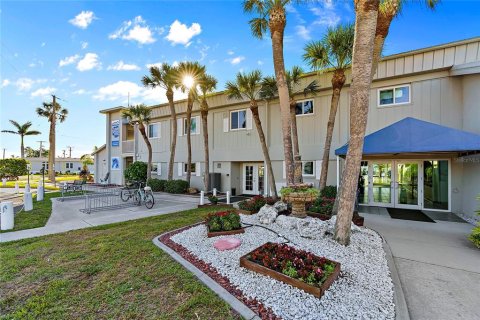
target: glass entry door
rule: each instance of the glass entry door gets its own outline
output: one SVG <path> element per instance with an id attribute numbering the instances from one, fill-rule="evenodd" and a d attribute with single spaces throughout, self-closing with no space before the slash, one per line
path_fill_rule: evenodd
<path id="1" fill-rule="evenodd" d="M 395 161 L 396 179 L 395 187 L 396 196 L 395 207 L 401 208 L 420 209 L 419 192 L 420 194 L 419 172 L 421 172 L 421 163 L 417 161 Z"/>
<path id="2" fill-rule="evenodd" d="M 369 193 L 370 205 L 381 206 L 386 207 L 390 207 L 394 205 L 393 198 L 394 198 L 393 191 L 393 185 L 392 181 L 393 177 L 392 166 L 392 162 L 387 161 L 385 162 L 371 162 L 371 165 L 369 167 Z"/>
<path id="3" fill-rule="evenodd" d="M 256 195 L 263 191 L 264 187 L 264 168 L 263 164 L 249 163 L 245 163 L 247 164 L 243 164 L 243 194 L 249 194 Z"/>

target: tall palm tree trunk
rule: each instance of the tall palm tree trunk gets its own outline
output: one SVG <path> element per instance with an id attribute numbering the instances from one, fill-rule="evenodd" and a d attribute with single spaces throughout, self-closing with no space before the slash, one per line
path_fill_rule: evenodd
<path id="1" fill-rule="evenodd" d="M 292 139 L 292 143 L 294 166 L 294 183 L 302 183 L 302 167 L 301 156 L 299 150 L 298 133 L 297 129 L 296 112 L 296 101 L 290 96 L 290 117 L 291 123 Z"/>
<path id="2" fill-rule="evenodd" d="M 187 181 L 189 186 L 190 186 L 191 176 L 191 166 L 192 158 L 191 137 L 191 116 L 193 105 L 193 101 L 189 94 L 188 100 L 187 103 L 186 119 L 187 135 L 187 166 L 186 181 Z"/>
<path id="3" fill-rule="evenodd" d="M 267 144 L 266 145 L 266 140 L 262 126 L 258 110 L 258 106 L 256 101 L 252 101 L 250 105 L 250 109 L 252 113 L 252 116 L 255 123 L 263 153 L 267 169 L 269 186 L 272 193 L 272 196 L 275 200 L 277 197 L 277 193 L 275 179 L 272 165 Z"/>
<path id="4" fill-rule="evenodd" d="M 177 135 L 177 120 L 174 102 L 173 97 L 173 90 L 170 88 L 166 93 L 169 104 L 171 116 L 171 121 L 172 125 L 171 136 L 170 155 L 168 167 L 168 173 L 167 177 L 168 181 L 173 179 L 174 162 L 176 149 Z"/>
<path id="5" fill-rule="evenodd" d="M 283 45 L 284 31 L 286 23 L 285 9 L 279 8 L 271 10 L 269 21 L 269 27 L 271 34 L 272 44 L 273 60 L 280 104 L 281 118 L 283 138 L 284 152 L 286 171 L 287 186 L 294 184 L 294 168 L 292 148 L 290 111 L 289 94 L 286 79 L 283 52 Z"/>
<path id="6" fill-rule="evenodd" d="M 48 175 L 49 179 L 53 184 L 55 181 L 55 170 L 54 166 L 55 160 L 55 145 L 56 141 L 55 136 L 55 124 L 56 116 L 54 112 L 55 112 L 55 108 L 54 107 L 52 113 L 54 113 L 51 117 L 50 123 L 49 140 L 49 147 L 48 166 L 49 170 L 48 171 Z"/>
<path id="7" fill-rule="evenodd" d="M 358 179 L 362 157 L 364 138 L 367 122 L 370 90 L 373 52 L 375 32 L 378 12 L 379 0 L 355 0 L 356 19 L 355 26 L 355 37 L 352 61 L 352 79 L 350 115 L 350 136 L 341 188 L 341 197 L 339 198 L 337 219 L 336 221 L 334 238 L 341 244 L 348 245 L 350 241 L 351 218 L 352 219 L 358 183 Z"/>
<path id="8" fill-rule="evenodd" d="M 24 146 L 24 135 L 22 135 L 24 134 L 20 135 L 21 139 L 21 159 L 24 159 L 24 155 L 25 151 Z"/>
<path id="9" fill-rule="evenodd" d="M 326 187 L 327 180 L 330 155 L 331 144 L 333 135 L 335 120 L 339 104 L 340 94 L 346 79 L 345 75 L 343 70 L 339 69 L 334 72 L 332 79 L 332 85 L 333 91 L 331 100 L 331 104 L 328 122 L 327 125 L 327 131 L 325 140 L 324 149 L 322 160 L 322 165 L 320 178 L 319 185 L 319 189 L 321 190 Z"/>
<path id="10" fill-rule="evenodd" d="M 152 147 L 150 142 L 148 138 L 146 133 L 146 129 L 143 123 L 141 121 L 139 124 L 139 131 L 141 134 L 147 146 L 148 153 L 147 172 L 147 182 L 150 178 L 151 179 L 152 159 Z"/>
<path id="11" fill-rule="evenodd" d="M 383 48 L 385 40 L 388 34 L 391 23 L 393 19 L 397 14 L 399 9 L 400 0 L 391 1 L 389 6 L 383 10 L 379 11 L 377 19 L 377 24 L 375 34 L 374 46 L 373 55 L 372 70 L 371 77 L 373 78 L 376 72 Z"/>
<path id="12" fill-rule="evenodd" d="M 204 178 L 204 182 L 205 192 L 208 192 L 210 188 L 209 183 L 209 158 L 208 125 L 208 106 L 205 101 L 201 104 L 205 104 L 202 108 L 201 114 L 202 122 L 202 126 L 204 145 L 204 157 L 205 163 Z M 197 168 L 195 169 L 199 170 L 201 169 Z"/>

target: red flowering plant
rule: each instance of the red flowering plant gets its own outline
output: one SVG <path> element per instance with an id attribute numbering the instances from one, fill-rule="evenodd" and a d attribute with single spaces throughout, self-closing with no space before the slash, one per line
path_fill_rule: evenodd
<path id="1" fill-rule="evenodd" d="M 234 211 L 221 211 L 219 212 L 211 213 L 207 216 L 206 221 L 207 226 L 210 232 L 225 231 L 235 230 L 241 228 L 240 216 Z"/>
<path id="2" fill-rule="evenodd" d="M 248 259 L 265 267 L 284 274 L 290 277 L 314 286 L 320 287 L 323 283 L 334 271 L 335 267 L 335 263 L 323 257 L 319 257 L 309 252 L 292 247 L 285 244 L 270 243 L 266 243 L 249 254 Z"/>
<path id="3" fill-rule="evenodd" d="M 265 197 L 261 195 L 256 195 L 258 196 L 255 196 L 250 199 L 242 201 L 239 204 L 239 209 L 244 210 L 252 212 L 257 212 L 266 204 L 272 205 L 276 202 L 275 201 L 272 197 Z"/>

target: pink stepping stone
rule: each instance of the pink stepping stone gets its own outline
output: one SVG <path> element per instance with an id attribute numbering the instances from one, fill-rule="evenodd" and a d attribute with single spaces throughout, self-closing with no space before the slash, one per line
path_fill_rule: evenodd
<path id="1" fill-rule="evenodd" d="M 222 251 L 227 250 L 231 250 L 236 248 L 240 246 L 242 242 L 240 239 L 231 237 L 227 237 L 229 238 L 222 238 L 216 241 L 215 240 L 214 246 L 217 250 Z"/>

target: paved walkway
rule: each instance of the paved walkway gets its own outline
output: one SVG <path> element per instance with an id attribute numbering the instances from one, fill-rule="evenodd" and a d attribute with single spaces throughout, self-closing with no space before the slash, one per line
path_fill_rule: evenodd
<path id="1" fill-rule="evenodd" d="M 376 213 L 362 213 L 365 219 L 366 226 L 375 230 L 383 236 L 391 249 L 403 289 L 411 319 L 480 319 L 479 299 L 480 295 L 480 250 L 476 248 L 468 241 L 467 237 L 474 225 L 466 223 L 450 222 L 438 220 L 434 223 L 392 219 L 388 214 L 380 210 Z"/>
<path id="2" fill-rule="evenodd" d="M 84 207 L 84 200 L 67 200 L 63 202 L 52 199 L 52 214 L 47 223 L 44 227 L 5 233 L 0 234 L 0 242 L 5 242 L 22 239 L 36 237 L 51 234 L 60 233 L 72 230 L 80 229 L 107 224 L 131 220 L 159 215 L 191 209 L 196 208 L 198 203 L 198 199 L 194 197 L 163 194 L 155 194 L 155 205 L 152 209 L 148 209 L 144 206 L 138 206 L 126 207 L 113 210 L 96 211 L 89 214 L 83 213 L 79 210 Z"/>

